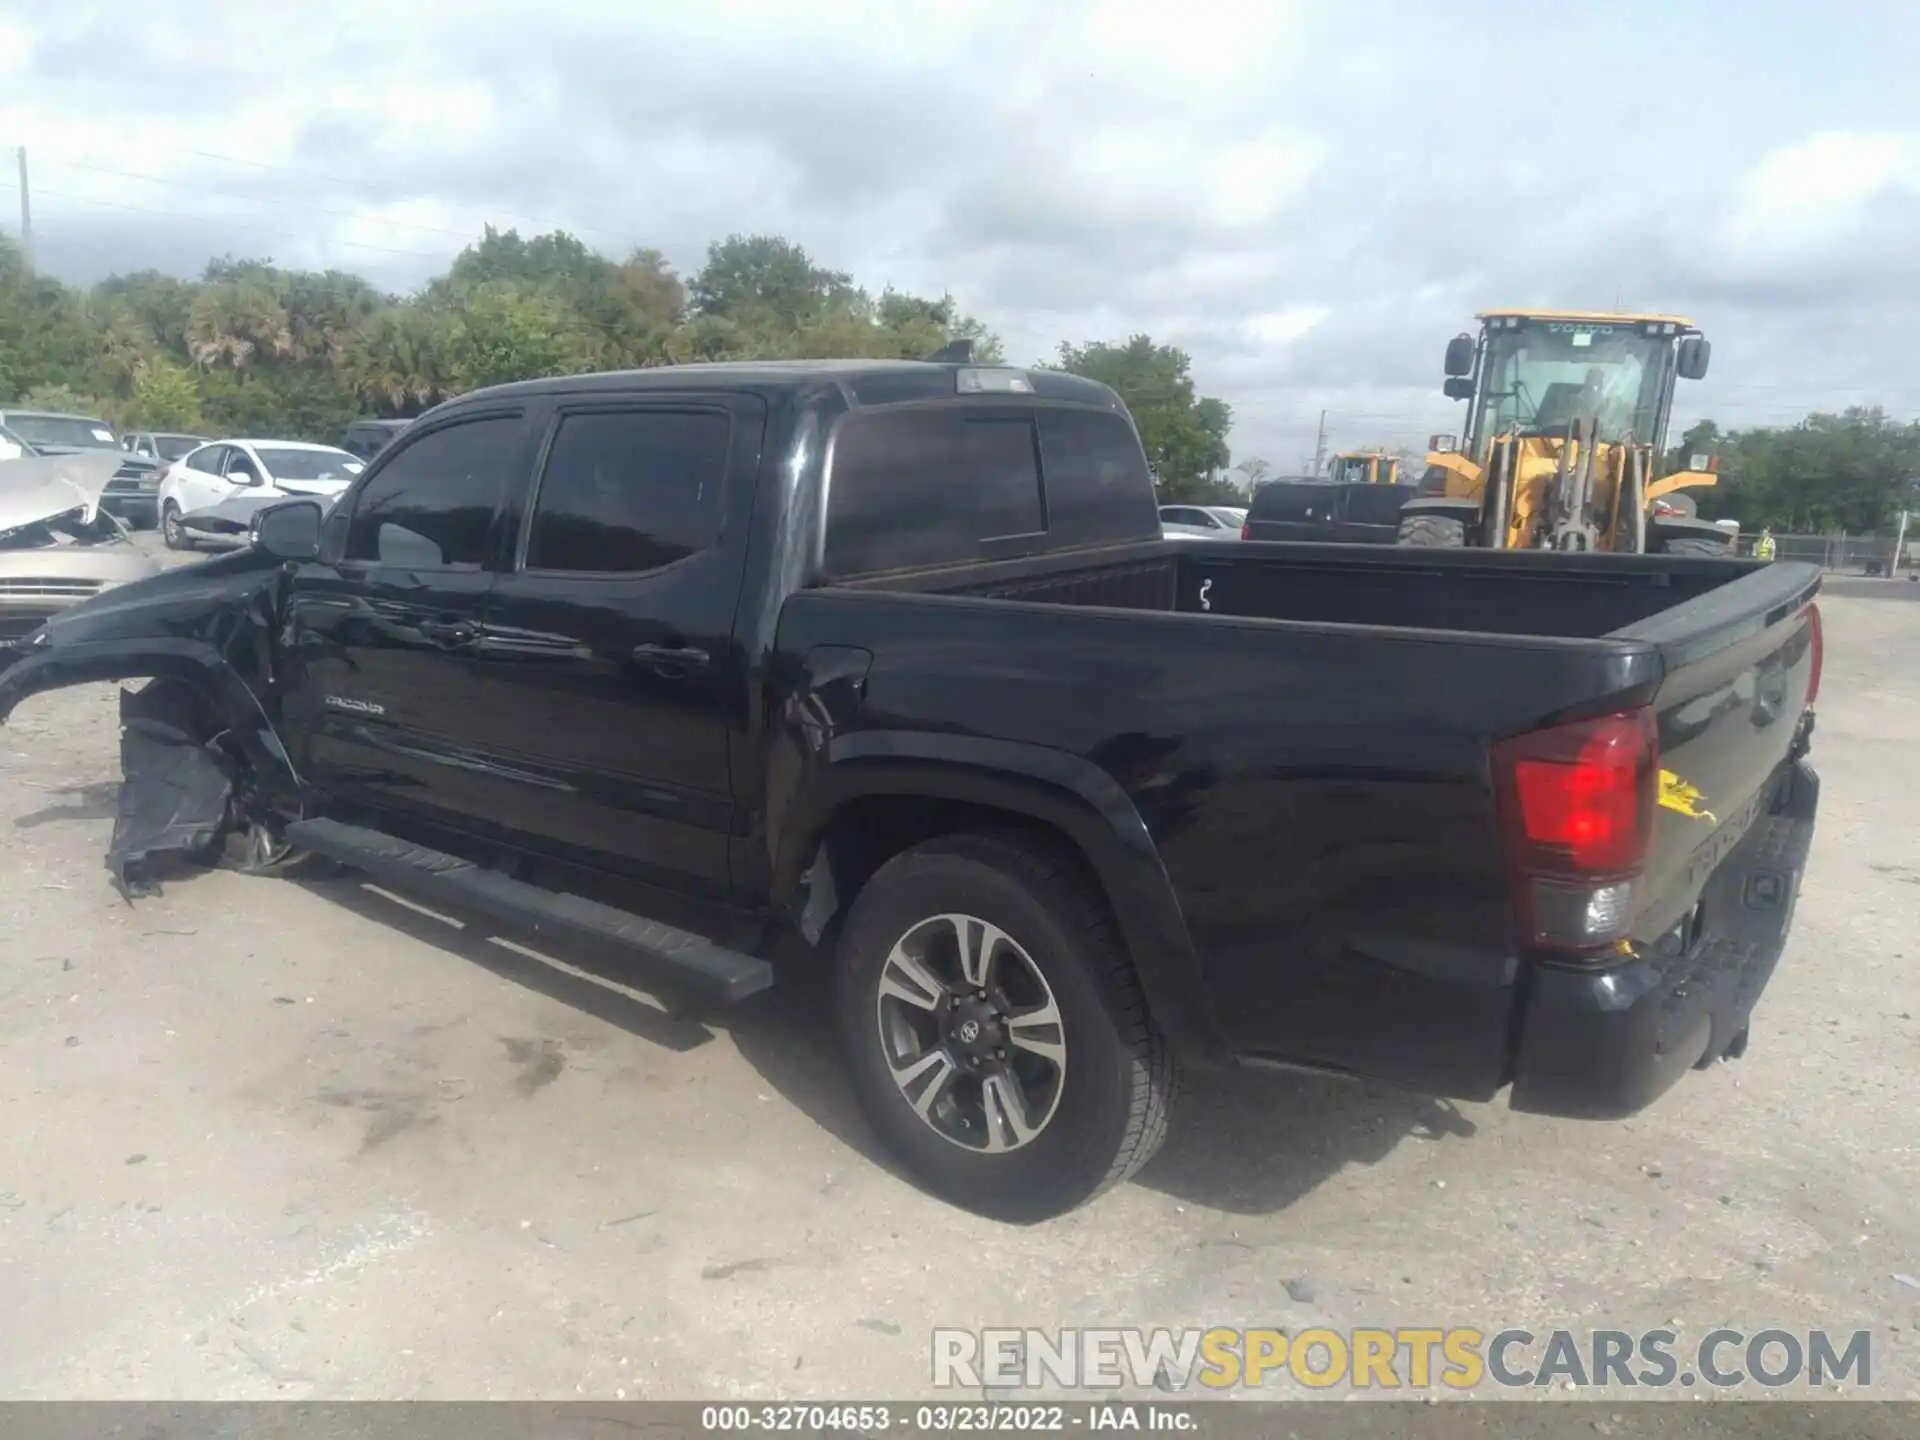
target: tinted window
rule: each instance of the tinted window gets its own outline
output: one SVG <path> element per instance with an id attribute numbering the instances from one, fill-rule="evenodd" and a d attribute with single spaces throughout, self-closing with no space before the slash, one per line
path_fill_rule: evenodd
<path id="1" fill-rule="evenodd" d="M 1378 484 L 1359 484 L 1346 487 L 1344 502 L 1346 520 L 1355 523 L 1382 525 L 1397 525 L 1401 507 L 1412 497 L 1415 487 Z"/>
<path id="2" fill-rule="evenodd" d="M 226 447 L 217 445 L 208 445 L 190 455 L 186 462 L 188 467 L 210 474 L 219 474 Z"/>
<path id="3" fill-rule="evenodd" d="M 729 418 L 722 413 L 653 411 L 565 416 L 551 448 L 531 522 L 526 563 L 529 569 L 599 572 L 639 572 L 659 568 L 710 546 L 717 534 L 730 428 Z"/>
<path id="4" fill-rule="evenodd" d="M 1056 547 L 1160 538 L 1160 527 L 1151 477 L 1131 422 L 1121 413 L 1106 411 L 1047 407 L 1039 412 L 1050 537 Z"/>
<path id="5" fill-rule="evenodd" d="M 849 416 L 835 441 L 825 548 L 826 567 L 836 576 L 978 559 L 987 541 L 1037 534 L 1049 528 L 1042 502 L 1033 423 L 1029 416 L 967 414 L 956 407 L 933 410 L 873 411 Z"/>
<path id="6" fill-rule="evenodd" d="M 1196 512 L 1182 507 L 1165 507 L 1160 510 L 1160 517 L 1163 523 L 1179 525 L 1189 525 L 1198 523 L 1195 518 Z"/>
<path id="7" fill-rule="evenodd" d="M 521 425 L 519 417 L 499 417 L 459 423 L 426 435 L 394 454 L 389 463 L 368 481 L 354 504 L 344 558 L 417 568 L 476 567 L 484 563 L 488 531 L 504 485 L 519 457 Z"/>
<path id="8" fill-rule="evenodd" d="M 1284 522 L 1329 521 L 1334 519 L 1339 492 L 1337 486 L 1282 482 L 1262 486 L 1254 495 L 1249 514 L 1251 522 Z"/>

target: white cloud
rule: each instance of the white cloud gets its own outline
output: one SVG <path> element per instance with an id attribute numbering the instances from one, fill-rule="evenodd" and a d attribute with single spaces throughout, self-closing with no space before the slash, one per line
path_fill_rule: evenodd
<path id="1" fill-rule="evenodd" d="M 1729 29 L 1709 0 L 1674 0 L 1658 15 L 1592 10 L 1577 19 L 1579 50 L 1597 74 L 1716 35 L 1711 83 L 1640 91 L 1569 84 L 1542 66 L 1537 7 L 1499 0 L 1463 10 L 1404 0 L 1346 0 L 1340 7 L 1224 0 L 1061 0 L 1045 6 L 950 0 L 912 7 L 876 0 L 808 7 L 772 0 L 668 4 L 311 0 L 238 10 L 211 0 L 102 1 L 0 20 L 0 140 L 31 147 L 42 263 L 78 279 L 154 263 L 191 271 L 221 251 L 354 269 L 397 289 L 437 272 L 483 223 L 570 228 L 611 253 L 651 244 L 688 269 L 727 231 L 784 232 L 868 284 L 952 291 L 1031 359 L 1058 343 L 1149 333 L 1191 349 L 1200 386 L 1236 406 L 1236 449 L 1290 464 L 1326 406 L 1335 443 L 1425 434 L 1456 413 L 1438 394 L 1438 351 L 1474 310 L 1493 303 L 1642 304 L 1693 312 L 1718 340 L 1714 376 L 1697 393 L 1734 423 L 1788 406 L 1877 398 L 1920 411 L 1920 394 L 1896 389 L 1920 309 L 1920 135 L 1889 125 L 1908 86 L 1903 6 L 1828 16 L 1817 38 L 1759 15 Z M 1810 62 L 1810 44 L 1845 52 L 1845 74 Z"/>

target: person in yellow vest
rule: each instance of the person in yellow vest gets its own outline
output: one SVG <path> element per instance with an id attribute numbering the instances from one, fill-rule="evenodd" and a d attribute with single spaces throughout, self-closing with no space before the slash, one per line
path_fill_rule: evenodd
<path id="1" fill-rule="evenodd" d="M 1769 561 L 1775 558 L 1776 548 L 1776 543 L 1771 531 L 1770 527 L 1764 527 L 1756 542 L 1754 552 L 1756 558 Z"/>

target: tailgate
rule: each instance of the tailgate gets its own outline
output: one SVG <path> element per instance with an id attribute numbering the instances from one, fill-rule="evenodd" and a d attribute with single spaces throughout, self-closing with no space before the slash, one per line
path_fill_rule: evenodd
<path id="1" fill-rule="evenodd" d="M 1646 873 L 1651 881 L 1635 931 L 1648 942 L 1666 934 L 1692 914 L 1714 870 L 1750 830 L 1774 797 L 1780 768 L 1793 752 L 1812 689 L 1816 665 L 1817 619 L 1813 604 L 1821 576 L 1812 565 L 1779 562 L 1619 632 L 1615 638 L 1647 640 L 1660 648 L 1665 674 L 1654 703 L 1659 733 L 1662 791 Z"/>

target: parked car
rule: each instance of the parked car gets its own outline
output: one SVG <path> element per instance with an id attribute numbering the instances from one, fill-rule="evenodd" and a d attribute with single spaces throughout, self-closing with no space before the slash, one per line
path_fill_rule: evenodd
<path id="1" fill-rule="evenodd" d="M 89 453 L 38 456 L 25 452 L 0 460 L 0 657 L 56 614 L 111 587 L 157 574 L 158 562 L 126 541 L 124 528 L 100 508 L 103 494 L 118 466 L 111 458 Z M 0 456 L 9 442 L 0 429 Z"/>
<path id="2" fill-rule="evenodd" d="M 101 503 L 106 511 L 137 528 L 150 529 L 157 523 L 157 492 L 162 468 L 157 461 L 124 452 L 112 426 L 100 418 L 57 412 L 20 409 L 0 409 L 0 425 L 31 444 L 37 453 L 43 456 L 108 451 L 119 455 L 121 460 L 107 481 Z"/>
<path id="3" fill-rule="evenodd" d="M 237 495 L 246 494 L 258 499 L 283 499 L 294 496 L 333 498 L 341 494 L 365 466 L 360 458 L 336 447 L 294 441 L 235 439 L 204 444 L 170 466 L 158 488 L 160 522 L 166 544 L 173 549 L 192 549 L 197 536 L 181 522 L 188 513 L 207 510 Z"/>
<path id="4" fill-rule="evenodd" d="M 1417 486 L 1364 483 L 1336 483 L 1305 481 L 1279 481 L 1260 486 L 1253 495 L 1242 538 L 1261 541 L 1312 541 L 1394 545 L 1401 507 L 1417 493 Z"/>
<path id="5" fill-rule="evenodd" d="M 252 543 L 252 533 L 256 519 L 263 510 L 284 501 L 287 496 L 280 492 L 261 494 L 257 489 L 242 488 L 210 506 L 187 512 L 179 517 L 180 549 L 228 550 L 243 548 Z M 323 506 L 331 506 L 333 497 L 316 497 Z"/>
<path id="6" fill-rule="evenodd" d="M 1071 374 L 938 363 L 711 364 L 519 382 L 447 402 L 380 455 L 333 508 L 297 499 L 261 511 L 250 549 L 119 589 L 55 618 L 0 673 L 0 719 L 29 694 L 102 676 L 158 675 L 127 707 L 203 717 L 169 754 L 124 756 L 123 810 L 156 815 L 147 840 L 117 839 L 108 862 L 124 883 L 151 854 L 236 829 L 255 870 L 309 851 L 341 860 L 430 905 L 587 955 L 616 948 L 667 992 L 719 1003 L 759 991 L 807 946 L 831 960 L 840 1040 L 859 1105 L 908 1173 L 953 1203 L 1017 1221 L 1059 1214 L 1137 1169 L 1166 1133 L 1176 1067 L 1308 1067 L 1569 1116 L 1630 1115 L 1694 1067 L 1743 1052 L 1752 1010 L 1782 950 L 1813 831 L 1819 783 L 1806 764 L 1821 660 L 1816 567 L 1790 562 L 1165 540 L 1136 428 L 1111 390 Z"/>
<path id="7" fill-rule="evenodd" d="M 1169 536 L 1186 536 L 1190 538 L 1239 539 L 1248 512 L 1240 507 L 1164 505 L 1159 510 L 1163 533 Z"/>
<path id="8" fill-rule="evenodd" d="M 128 452 L 156 461 L 161 467 L 183 458 L 194 449 L 208 442 L 208 437 L 182 433 L 181 432 L 131 432 L 122 437 L 122 445 Z"/>
<path id="9" fill-rule="evenodd" d="M 342 438 L 342 447 L 364 459 L 371 459 L 402 433 L 413 422 L 403 419 L 361 419 L 347 426 Z"/>

